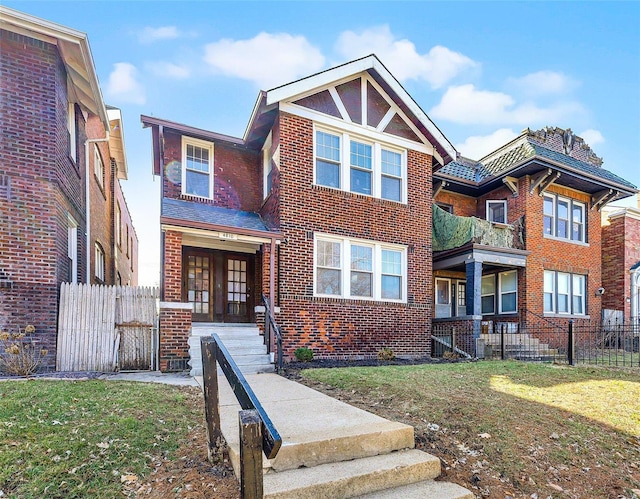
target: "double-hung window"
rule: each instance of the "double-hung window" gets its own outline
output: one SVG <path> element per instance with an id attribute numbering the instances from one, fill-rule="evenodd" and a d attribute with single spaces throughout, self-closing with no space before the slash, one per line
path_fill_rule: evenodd
<path id="1" fill-rule="evenodd" d="M 348 298 L 367 298 L 375 300 L 387 300 L 402 301 L 406 299 L 406 248 L 401 246 L 360 240 L 354 240 L 326 235 L 317 235 L 315 241 L 315 294 L 319 296 L 328 296 Z"/>
<path id="2" fill-rule="evenodd" d="M 104 188 L 104 179 L 105 173 L 104 164 L 97 144 L 94 144 L 94 174 L 101 188 Z"/>
<path id="3" fill-rule="evenodd" d="M 94 261 L 95 268 L 94 270 L 95 276 L 99 281 L 104 282 L 105 278 L 105 254 L 102 248 L 99 243 L 95 243 L 95 263 Z"/>
<path id="4" fill-rule="evenodd" d="M 182 176 L 182 193 L 184 194 L 211 199 L 213 196 L 213 144 L 208 142 L 183 136 L 182 143 L 183 175 Z"/>
<path id="5" fill-rule="evenodd" d="M 496 201 L 494 200 L 486 200 L 486 217 L 488 221 L 498 223 L 507 224 L 507 202 L 503 200 Z"/>
<path id="6" fill-rule="evenodd" d="M 483 276 L 481 283 L 481 306 L 482 314 L 487 315 L 495 314 L 497 309 L 499 314 L 517 313 L 517 270 L 511 271 L 501 272 L 496 275 L 492 274 Z"/>
<path id="7" fill-rule="evenodd" d="M 586 242 L 586 233 L 585 204 L 577 201 L 551 194 L 545 194 L 543 201 L 543 229 L 546 236 L 578 242 Z"/>
<path id="8" fill-rule="evenodd" d="M 347 133 L 332 132 L 318 129 L 315 133 L 315 184 L 394 201 L 402 202 L 406 197 L 406 151 L 397 150 L 375 141 L 365 140 Z"/>
<path id="9" fill-rule="evenodd" d="M 544 312 L 558 314 L 584 315 L 586 308 L 586 277 L 583 275 L 544 270 Z"/>

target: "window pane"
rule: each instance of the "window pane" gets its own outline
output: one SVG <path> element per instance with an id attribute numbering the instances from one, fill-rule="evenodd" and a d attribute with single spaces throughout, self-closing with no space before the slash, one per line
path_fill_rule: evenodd
<path id="1" fill-rule="evenodd" d="M 509 272 L 500 274 L 501 288 L 501 293 L 516 291 L 517 287 L 517 272 Z"/>
<path id="2" fill-rule="evenodd" d="M 516 292 L 513 293 L 509 293 L 501 295 L 501 304 L 502 308 L 501 313 L 516 312 Z"/>
<path id="3" fill-rule="evenodd" d="M 494 308 L 494 295 L 488 295 L 490 296 L 485 296 L 481 298 L 482 306 L 482 314 L 490 314 L 494 313 L 495 309 Z"/>
<path id="4" fill-rule="evenodd" d="M 187 170 L 186 175 L 186 187 L 185 192 L 188 194 L 203 197 L 209 197 L 209 175 Z"/>
<path id="5" fill-rule="evenodd" d="M 458 306 L 465 306 L 466 304 L 466 284 L 459 283 L 458 286 L 458 294 L 457 298 Z M 466 313 L 466 309 L 464 312 Z"/>
<path id="6" fill-rule="evenodd" d="M 372 247 L 352 245 L 351 248 L 351 269 L 372 272 Z"/>
<path id="7" fill-rule="evenodd" d="M 381 194 L 382 198 L 397 201 L 401 201 L 401 179 L 392 177 L 382 176 L 381 190 Z"/>
<path id="8" fill-rule="evenodd" d="M 558 312 L 561 313 L 568 313 L 569 311 L 568 305 L 569 299 L 568 295 L 560 294 L 558 294 Z"/>
<path id="9" fill-rule="evenodd" d="M 387 274 L 402 275 L 401 264 L 401 252 L 397 251 L 389 250 L 382 250 L 382 273 Z"/>
<path id="10" fill-rule="evenodd" d="M 554 289 L 554 279 L 555 273 L 550 271 L 544 271 L 544 292 L 547 293 L 553 293 Z"/>
<path id="11" fill-rule="evenodd" d="M 545 196 L 544 199 L 544 215 L 553 216 L 554 212 L 553 208 L 554 202 L 553 198 L 552 198 Z"/>
<path id="12" fill-rule="evenodd" d="M 575 314 L 585 314 L 584 306 L 585 286 L 585 280 L 584 276 L 574 275 L 573 278 L 573 298 L 572 302 L 573 308 L 572 312 Z"/>
<path id="13" fill-rule="evenodd" d="M 372 148 L 370 145 L 357 142 L 351 140 L 350 153 L 350 162 L 351 166 L 365 169 L 370 170 L 372 169 Z"/>
<path id="14" fill-rule="evenodd" d="M 351 296 L 359 296 L 372 297 L 372 274 L 365 272 L 359 272 L 351 271 Z"/>
<path id="15" fill-rule="evenodd" d="M 334 135 L 319 131 L 316 134 L 316 149 L 318 157 L 330 160 L 336 162 L 340 163 L 340 140 L 339 136 Z"/>
<path id="16" fill-rule="evenodd" d="M 340 188 L 340 171 L 339 164 L 331 163 L 318 159 L 316 162 L 316 184 L 326 186 Z"/>
<path id="17" fill-rule="evenodd" d="M 544 234 L 551 235 L 553 235 L 553 221 L 552 217 L 544 216 L 544 223 L 543 221 L 544 227 Z"/>
<path id="18" fill-rule="evenodd" d="M 186 169 L 209 173 L 209 150 L 205 148 L 198 147 L 191 144 L 187 144 L 187 156 L 186 158 L 187 162 Z"/>
<path id="19" fill-rule="evenodd" d="M 319 240 L 317 244 L 317 252 L 318 266 L 325 267 L 340 268 L 340 243 L 331 241 L 325 241 Z"/>
<path id="20" fill-rule="evenodd" d="M 402 157 L 400 153 L 395 152 L 382 149 L 381 154 L 381 166 L 383 174 L 391 175 L 397 177 L 401 177 L 402 168 L 401 167 L 401 159 Z"/>
<path id="21" fill-rule="evenodd" d="M 340 283 L 341 279 L 341 270 L 318 268 L 317 273 L 317 294 L 337 295 L 341 295 L 341 287 Z"/>
<path id="22" fill-rule="evenodd" d="M 558 293 L 567 294 L 569 293 L 569 274 L 559 273 L 558 274 Z"/>
<path id="23" fill-rule="evenodd" d="M 545 292 L 544 295 L 544 311 L 547 312 L 553 312 L 553 293 L 549 293 Z"/>
<path id="24" fill-rule="evenodd" d="M 500 202 L 501 203 L 492 203 L 488 203 L 489 211 L 489 215 L 488 219 L 493 222 L 502 223 L 506 223 L 505 208 L 505 204 Z"/>
<path id="25" fill-rule="evenodd" d="M 357 169 L 351 168 L 351 177 L 350 181 L 351 185 L 350 191 L 353 192 L 370 195 L 372 191 L 371 190 L 371 181 L 372 173 L 369 171 L 365 171 Z"/>
<path id="26" fill-rule="evenodd" d="M 383 299 L 401 299 L 401 277 L 397 276 L 383 275 L 382 278 L 382 291 L 381 295 Z"/>
<path id="27" fill-rule="evenodd" d="M 443 280 L 436 280 L 436 304 L 445 305 L 450 304 L 449 290 L 450 288 L 449 281 Z"/>
<path id="28" fill-rule="evenodd" d="M 572 208 L 572 240 L 583 241 L 584 239 L 583 229 L 584 225 L 583 223 L 584 215 L 583 206 L 578 204 L 574 204 Z"/>
<path id="29" fill-rule="evenodd" d="M 491 294 L 495 293 L 495 282 L 493 274 L 488 276 L 486 276 L 482 277 L 481 286 L 481 293 L 482 295 Z"/>
<path id="30" fill-rule="evenodd" d="M 557 220 L 558 218 L 557 227 L 557 237 L 568 238 L 568 228 L 569 213 L 568 202 L 559 200 L 557 204 Z"/>

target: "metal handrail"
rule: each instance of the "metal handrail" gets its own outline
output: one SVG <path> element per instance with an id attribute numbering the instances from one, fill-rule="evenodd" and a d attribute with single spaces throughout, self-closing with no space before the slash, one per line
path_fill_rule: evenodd
<path id="1" fill-rule="evenodd" d="M 265 323 L 264 327 L 265 341 L 268 353 L 271 353 L 272 336 L 271 332 L 273 331 L 275 335 L 277 351 L 277 361 L 276 368 L 279 373 L 283 367 L 283 350 L 282 345 L 283 343 L 281 331 L 275 320 L 273 313 L 270 306 L 269 299 L 262 293 L 262 300 L 265 307 Z"/>
<path id="2" fill-rule="evenodd" d="M 217 385 L 217 374 L 214 359 L 219 364 L 229 383 L 242 409 L 247 410 L 255 410 L 261 420 L 262 434 L 262 447 L 267 458 L 272 459 L 276 456 L 282 444 L 282 438 L 244 376 L 218 335 L 214 333 L 211 337 L 201 337 L 201 347 L 203 354 L 203 374 L 205 385 L 205 396 L 211 389 L 215 389 L 213 409 L 217 414 L 212 418 L 215 423 L 212 429 L 214 433 L 220 432 Z M 209 379 L 214 380 L 215 387 L 209 385 Z M 214 353 L 209 349 L 210 345 L 214 348 Z"/>

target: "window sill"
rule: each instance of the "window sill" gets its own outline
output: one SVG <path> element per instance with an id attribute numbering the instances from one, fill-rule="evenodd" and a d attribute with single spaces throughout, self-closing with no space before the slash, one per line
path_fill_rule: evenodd
<path id="1" fill-rule="evenodd" d="M 572 319 L 584 319 L 588 320 L 590 319 L 590 315 L 580 315 L 570 314 L 550 313 L 546 312 L 542 315 L 546 318 L 551 318 Z"/>
<path id="2" fill-rule="evenodd" d="M 372 199 L 376 200 L 383 203 L 388 203 L 393 205 L 397 205 L 406 207 L 408 203 L 407 202 L 399 201 L 378 197 L 371 195 L 349 191 L 344 190 L 340 188 L 322 185 L 313 183 L 312 185 L 312 189 L 324 191 L 332 192 L 343 195 L 345 197 L 360 197 Z"/>
<path id="3" fill-rule="evenodd" d="M 547 239 L 555 241 L 570 243 L 576 245 L 586 247 L 590 247 L 590 244 L 585 242 L 572 240 L 570 239 L 562 238 L 546 234 L 543 234 L 544 238 Z"/>
<path id="4" fill-rule="evenodd" d="M 369 297 L 347 297 L 335 295 L 324 295 L 314 294 L 313 297 L 316 300 L 330 301 L 335 302 L 346 303 L 353 302 L 351 303 L 376 305 L 385 304 L 407 304 L 407 300 L 399 300 L 377 299 Z"/>

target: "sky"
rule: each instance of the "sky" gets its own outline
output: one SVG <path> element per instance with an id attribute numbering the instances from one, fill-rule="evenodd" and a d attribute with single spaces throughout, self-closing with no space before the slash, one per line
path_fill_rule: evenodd
<path id="1" fill-rule="evenodd" d="M 585 140 L 604 161 L 603 167 L 640 186 L 640 1 L 613 2 L 532 2 L 310 1 L 285 2 L 159 1 L 2 1 L 3 5 L 87 33 L 105 103 L 122 109 L 129 179 L 122 183 L 139 241 L 140 285 L 153 285 L 159 282 L 160 240 L 159 217 L 159 180 L 152 175 L 151 132 L 139 123 L 142 114 L 242 138 L 259 92 L 374 52 L 462 155 L 476 160 L 528 129 L 537 130 L 549 125 L 570 129 Z M 621 205 L 635 205 L 635 200 L 619 201 Z"/>

